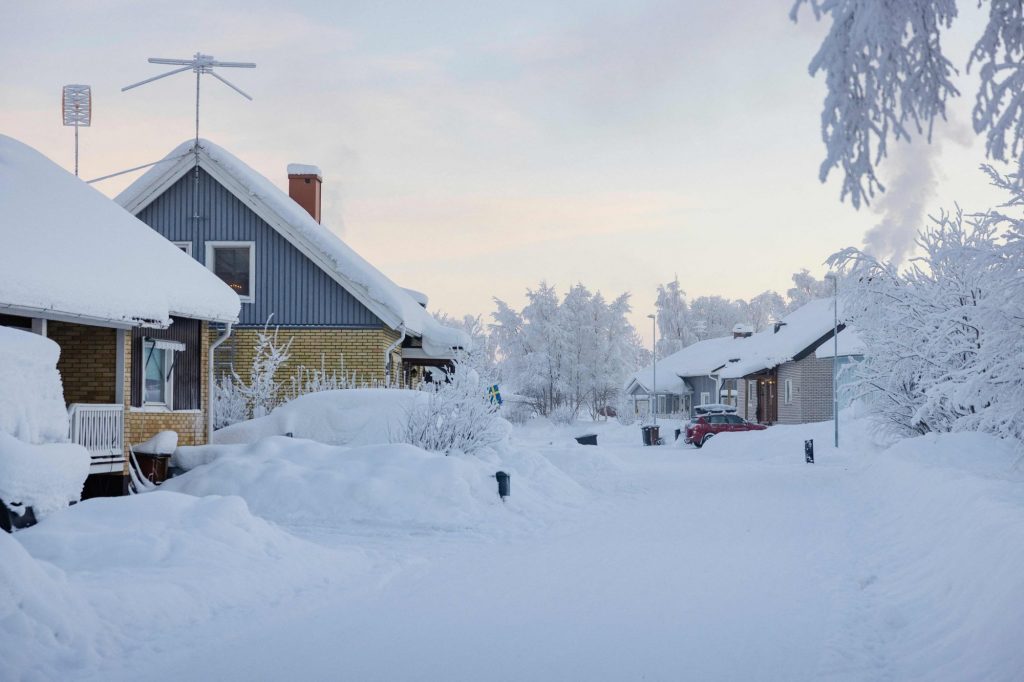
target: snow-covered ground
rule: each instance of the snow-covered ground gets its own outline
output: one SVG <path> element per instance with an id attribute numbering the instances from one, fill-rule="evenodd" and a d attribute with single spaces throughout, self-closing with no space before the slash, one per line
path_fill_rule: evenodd
<path id="1" fill-rule="evenodd" d="M 913 439 L 883 450 L 869 441 L 863 423 L 845 425 L 843 449 L 832 449 L 830 423 L 719 436 L 701 450 L 673 444 L 641 447 L 639 427 L 608 423 L 558 427 L 538 422 L 515 428 L 512 445 L 484 458 L 446 458 L 403 445 L 363 444 L 352 448 L 274 436 L 250 445 L 217 445 L 203 463 L 157 492 L 126 498 L 88 501 L 53 515 L 34 528 L 0 538 L 0 679 L 171 680 L 257 679 L 460 680 L 500 679 L 1020 680 L 1024 651 L 1017 641 L 1024 626 L 1024 473 L 1017 454 L 1002 441 L 970 434 Z M 499 469 L 512 472 L 512 497 L 501 504 L 491 474 Z M 818 463 L 803 462 L 803 439 L 815 438 Z M 598 432 L 598 447 L 578 446 L 571 436 Z"/>

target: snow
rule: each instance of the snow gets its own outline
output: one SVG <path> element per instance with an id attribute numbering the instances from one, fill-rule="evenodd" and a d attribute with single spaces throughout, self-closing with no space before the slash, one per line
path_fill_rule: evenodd
<path id="1" fill-rule="evenodd" d="M 235 321 L 240 305 L 234 292 L 210 272 L 122 208 L 33 149 L 7 136 L 0 136 L 0 242 L 6 246 L 0 250 L 0 308 L 13 307 L 43 315 L 64 314 L 132 324 L 145 321 L 167 326 L 171 314 L 217 321 Z"/>
<path id="2" fill-rule="evenodd" d="M 289 163 L 287 166 L 287 175 L 314 175 L 322 179 L 322 173 L 320 168 L 315 165 L 296 163 Z"/>
<path id="3" fill-rule="evenodd" d="M 356 296 L 368 301 L 370 309 L 395 328 L 401 325 L 413 335 L 422 337 L 424 349 L 433 356 L 450 357 L 454 347 L 469 348 L 471 341 L 463 331 L 443 326 L 406 292 L 353 250 L 324 225 L 319 224 L 300 206 L 273 183 L 226 150 L 208 140 L 200 139 L 200 163 L 217 173 L 225 174 L 239 184 L 247 194 L 242 200 L 259 202 L 280 219 L 292 233 L 284 236 L 298 241 L 319 255 L 333 267 L 334 272 Z M 182 174 L 192 167 L 192 158 L 187 156 L 172 167 L 168 164 L 158 164 L 144 174 L 115 198 L 116 203 L 140 211 L 155 186 L 172 173 Z M 176 147 L 164 158 L 171 160 L 184 156 L 193 150 L 194 140 L 188 140 Z"/>
<path id="4" fill-rule="evenodd" d="M 37 334 L 0 325 L 0 433 L 7 433 L 27 443 L 61 442 L 67 439 L 69 426 L 61 379 L 56 367 L 60 351 L 56 343 Z"/>
<path id="5" fill-rule="evenodd" d="M 276 408 L 267 416 L 231 425 L 214 432 L 212 441 L 217 444 L 252 443 L 266 436 L 291 434 L 296 437 L 309 439 L 328 444 L 353 446 L 393 442 L 404 432 L 406 421 L 414 406 L 425 401 L 428 397 L 421 391 L 367 388 L 316 392 L 303 395 Z"/>
<path id="6" fill-rule="evenodd" d="M 206 460 L 156 491 L 128 498 L 86 501 L 0 542 L 0 678 L 108 680 L 225 679 L 527 679 L 1018 680 L 1024 661 L 1018 635 L 1024 592 L 1024 504 L 1019 493 L 1024 477 L 1012 445 L 983 434 L 944 434 L 877 444 L 877 431 L 849 411 L 841 413 L 841 449 L 831 448 L 831 422 L 720 435 L 699 450 L 688 446 L 642 447 L 638 427 L 605 422 L 558 425 L 539 419 L 516 428 L 508 447 L 484 458 L 445 457 L 394 443 L 347 447 L 274 436 L 249 444 L 206 446 Z M 501 503 L 491 474 L 512 471 L 512 497 Z M 579 446 L 572 438 L 583 431 L 598 433 L 598 446 Z M 815 439 L 817 464 L 804 464 L 803 441 Z"/>
<path id="7" fill-rule="evenodd" d="M 692 391 L 680 377 L 692 377 L 709 376 L 735 358 L 739 358 L 750 346 L 750 337 L 737 337 L 727 336 L 697 342 L 657 361 L 657 369 L 658 392 L 685 394 Z M 654 366 L 647 366 L 637 372 L 630 380 L 639 383 L 645 391 L 651 386 Z"/>
<path id="8" fill-rule="evenodd" d="M 90 459 L 88 451 L 80 445 L 69 443 L 28 444 L 0 431 L 0 499 L 8 503 L 19 503 L 26 506 L 32 506 L 38 519 L 79 500 L 84 482 L 89 473 Z"/>
<path id="9" fill-rule="evenodd" d="M 138 453 L 154 455 L 172 455 L 177 447 L 178 437 L 177 432 L 166 430 L 157 433 L 147 440 L 140 444 L 133 446 L 133 450 Z"/>
<path id="10" fill-rule="evenodd" d="M 842 357 L 849 356 L 864 355 L 867 347 L 855 329 L 848 325 L 836 336 L 836 343 L 830 339 L 820 346 L 815 352 L 816 358 L 831 358 L 835 355 Z M 837 344 L 838 348 L 837 354 L 835 348 Z"/>
<path id="11" fill-rule="evenodd" d="M 746 339 L 745 350 L 738 362 L 731 362 L 719 373 L 722 379 L 740 378 L 749 374 L 773 367 L 791 360 L 798 354 L 832 331 L 834 326 L 833 299 L 815 299 L 805 304 L 780 320 L 778 331 L 772 326 Z M 843 323 L 843 312 L 840 308 L 839 323 Z M 840 338 L 846 332 L 840 331 Z"/>

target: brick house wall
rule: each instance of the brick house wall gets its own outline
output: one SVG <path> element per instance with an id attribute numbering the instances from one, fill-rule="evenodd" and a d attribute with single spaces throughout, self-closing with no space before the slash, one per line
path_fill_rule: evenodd
<path id="1" fill-rule="evenodd" d="M 57 367 L 62 379 L 66 404 L 78 403 L 111 404 L 116 402 L 117 333 L 115 329 L 50 320 L 47 325 L 47 336 L 61 347 Z"/>
<path id="2" fill-rule="evenodd" d="M 356 329 L 346 328 L 280 328 L 277 332 L 278 343 L 283 345 L 291 339 L 290 358 L 283 366 L 279 378 L 288 381 L 302 366 L 312 371 L 324 368 L 329 372 L 344 373 L 350 377 L 355 371 L 357 381 L 370 383 L 384 380 L 384 354 L 388 347 L 400 338 L 400 332 L 387 328 Z M 215 375 L 219 377 L 234 370 L 244 379 L 248 378 L 260 328 L 235 328 L 229 338 L 215 352 Z M 392 354 L 392 377 L 402 377 L 401 348 L 395 349 Z M 206 337 L 209 343 L 222 332 L 211 327 Z"/>
<path id="3" fill-rule="evenodd" d="M 202 343 L 200 357 L 200 401 L 201 409 L 195 410 L 155 411 L 131 406 L 131 371 L 125 371 L 124 397 L 125 407 L 125 443 L 134 445 L 143 442 L 162 430 L 172 430 L 178 433 L 178 445 L 202 445 L 207 443 L 207 417 L 210 404 L 210 396 L 207 373 L 210 339 L 207 322 L 203 322 Z M 126 334 L 124 349 L 125 357 L 125 367 L 130 369 L 132 358 L 131 337 Z"/>
<path id="4" fill-rule="evenodd" d="M 832 359 L 820 359 L 811 354 L 798 361 L 784 363 L 778 367 L 778 382 L 780 397 L 778 409 L 779 423 L 796 424 L 827 420 L 832 417 Z M 785 383 L 787 379 L 792 381 L 793 391 L 791 402 L 787 403 L 784 398 Z"/>

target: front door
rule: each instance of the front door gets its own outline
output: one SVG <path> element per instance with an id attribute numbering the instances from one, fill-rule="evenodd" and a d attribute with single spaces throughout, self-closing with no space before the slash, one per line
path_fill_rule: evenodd
<path id="1" fill-rule="evenodd" d="M 777 421 L 777 404 L 776 385 L 774 372 L 758 376 L 757 382 L 758 386 L 757 420 L 760 423 L 771 424 Z"/>

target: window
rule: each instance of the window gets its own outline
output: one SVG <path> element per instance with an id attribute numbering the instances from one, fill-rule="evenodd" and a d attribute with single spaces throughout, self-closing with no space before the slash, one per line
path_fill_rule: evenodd
<path id="1" fill-rule="evenodd" d="M 657 406 L 658 414 L 666 414 L 666 395 L 659 395 L 657 398 Z"/>
<path id="2" fill-rule="evenodd" d="M 180 249 L 186 254 L 190 256 L 192 255 L 192 241 L 174 241 L 173 244 Z"/>
<path id="3" fill-rule="evenodd" d="M 255 246 L 253 242 L 206 242 L 206 265 L 211 270 L 230 287 L 235 291 L 243 302 L 253 302 L 254 295 Z"/>
<path id="4" fill-rule="evenodd" d="M 144 406 L 163 406 L 171 408 L 173 399 L 174 352 L 184 350 L 184 344 L 177 342 L 160 340 L 144 337 L 142 341 L 143 367 L 143 397 L 142 402 Z"/>
<path id="5" fill-rule="evenodd" d="M 793 401 L 793 384 L 792 379 L 786 379 L 784 382 L 784 404 L 791 404 Z"/>
<path id="6" fill-rule="evenodd" d="M 747 401 L 748 405 L 752 405 L 755 403 L 757 394 L 757 381 L 748 381 Z"/>
<path id="7" fill-rule="evenodd" d="M 702 392 L 701 395 L 701 405 L 705 405 L 710 403 L 710 395 L 712 395 L 708 392 Z"/>
<path id="8" fill-rule="evenodd" d="M 735 425 L 741 425 L 745 423 L 744 419 L 737 415 L 726 415 L 727 423 Z"/>

